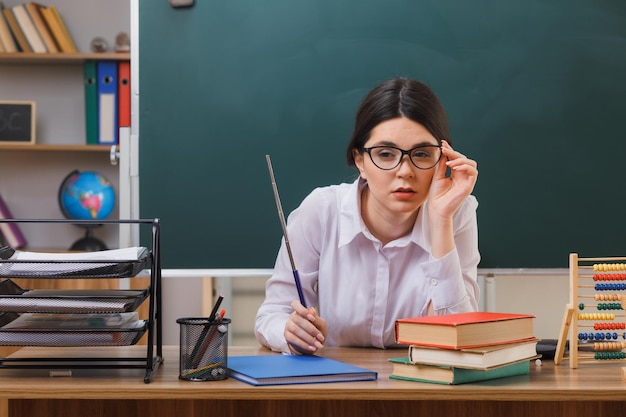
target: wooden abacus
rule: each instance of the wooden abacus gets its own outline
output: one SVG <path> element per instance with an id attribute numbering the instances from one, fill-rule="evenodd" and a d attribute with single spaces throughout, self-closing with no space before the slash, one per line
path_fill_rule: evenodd
<path id="1" fill-rule="evenodd" d="M 570 290 L 570 301 L 566 307 L 554 361 L 558 365 L 565 360 L 569 360 L 570 368 L 577 368 L 579 363 L 601 363 L 626 362 L 626 324 L 625 306 L 626 300 L 626 257 L 579 258 L 577 253 L 571 253 L 569 260 Z M 565 356 L 565 349 L 569 333 L 569 355 Z"/>

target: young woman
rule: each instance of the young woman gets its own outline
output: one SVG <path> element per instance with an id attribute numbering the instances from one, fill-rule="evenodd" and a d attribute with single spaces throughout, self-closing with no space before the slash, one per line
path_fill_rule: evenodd
<path id="1" fill-rule="evenodd" d="M 445 112 L 434 92 L 421 82 L 403 78 L 385 81 L 369 93 L 359 107 L 353 134 L 347 149 L 348 164 L 359 169 L 359 178 L 354 182 L 315 189 L 288 218 L 288 234 L 301 281 L 306 308 L 299 301 L 287 250 L 283 242 L 277 258 L 273 275 L 266 284 L 266 299 L 257 312 L 255 332 L 258 341 L 273 350 L 288 353 L 313 354 L 324 346 L 391 347 L 395 345 L 395 320 L 399 318 L 473 311 L 478 304 L 477 267 L 479 260 L 476 212 L 478 204 L 472 193 L 478 174 L 476 162 L 451 148 Z"/>

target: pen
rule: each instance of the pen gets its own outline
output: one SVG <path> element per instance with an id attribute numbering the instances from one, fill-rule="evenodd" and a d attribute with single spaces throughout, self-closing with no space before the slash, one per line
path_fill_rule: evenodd
<path id="1" fill-rule="evenodd" d="M 271 180 L 279 217 L 283 231 L 283 235 L 285 240 L 285 244 L 287 249 L 297 290 L 300 303 L 306 308 L 306 303 L 304 297 L 298 272 L 295 263 L 288 237 L 286 223 L 280 200 L 272 166 L 270 156 L 266 154 L 266 158 Z"/>
<path id="2" fill-rule="evenodd" d="M 209 323 L 206 324 L 202 330 L 195 344 L 190 357 L 189 360 L 190 363 L 198 363 L 201 357 L 198 354 L 201 348 L 209 330 L 211 324 L 216 318 L 217 312 L 223 300 L 223 295 L 220 294 L 217 299 L 212 309 L 211 313 L 209 317 Z"/>
<path id="3" fill-rule="evenodd" d="M 218 332 L 223 336 L 227 331 L 221 331 L 221 327 L 225 326 L 220 325 L 227 310 L 222 309 L 216 319 L 216 321 L 211 330 L 209 334 L 203 344 L 200 352 L 194 364 L 194 368 L 197 368 L 200 364 L 205 356 L 207 351 L 211 344 L 216 345 L 211 349 L 211 353 L 208 358 L 210 360 L 211 358 L 216 356 L 219 351 L 220 346 L 222 338 L 218 338 L 217 342 L 213 343 L 215 336 Z"/>
<path id="4" fill-rule="evenodd" d="M 209 317 L 211 321 L 215 319 L 217 313 L 220 306 L 222 302 L 224 297 L 220 294 L 217 299 L 215 303 L 209 316 Z"/>
<path id="5" fill-rule="evenodd" d="M 193 378 L 201 376 L 205 374 L 206 372 L 224 364 L 226 362 L 224 361 L 219 361 L 198 369 L 194 369 L 189 371 L 187 371 L 181 374 L 184 377 L 189 377 Z"/>

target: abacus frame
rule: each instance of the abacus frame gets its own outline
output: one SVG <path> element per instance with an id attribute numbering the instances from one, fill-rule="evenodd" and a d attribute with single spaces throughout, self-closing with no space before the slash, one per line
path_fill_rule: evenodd
<path id="1" fill-rule="evenodd" d="M 626 274 L 626 257 L 606 257 L 584 258 L 579 257 L 577 253 L 569 253 L 570 302 L 566 305 L 554 360 L 555 364 L 559 366 L 565 359 L 569 361 L 570 368 L 576 369 L 579 364 L 594 363 L 605 363 L 626 362 L 626 359 L 597 360 L 590 352 L 581 352 L 578 337 L 580 327 L 579 316 L 575 311 L 581 303 L 581 299 L 593 297 L 580 293 L 580 289 L 593 290 L 595 285 L 589 285 L 584 282 L 594 278 L 594 265 L 603 268 L 600 272 L 614 272 L 621 271 Z M 626 317 L 624 313 L 626 301 L 626 296 L 619 294 L 619 300 L 622 310 L 618 313 L 614 313 L 613 318 L 599 319 L 606 321 L 610 320 L 615 321 L 621 320 L 622 323 L 626 323 Z M 569 356 L 564 355 L 569 333 Z M 587 307 L 599 307 L 596 305 L 588 305 Z M 617 292 L 626 290 L 613 290 Z M 609 315 L 613 313 L 604 313 Z"/>

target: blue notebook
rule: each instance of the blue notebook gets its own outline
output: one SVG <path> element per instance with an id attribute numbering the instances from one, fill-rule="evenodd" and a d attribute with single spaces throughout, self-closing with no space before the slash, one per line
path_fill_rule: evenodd
<path id="1" fill-rule="evenodd" d="M 236 356 L 228 357 L 228 375 L 233 378 L 256 386 L 267 385 L 302 384 L 357 381 L 377 380 L 377 372 L 330 359 L 316 356 L 308 356 L 273 354 L 275 355 L 245 356 Z"/>

